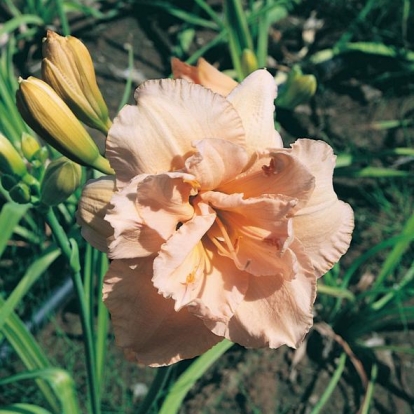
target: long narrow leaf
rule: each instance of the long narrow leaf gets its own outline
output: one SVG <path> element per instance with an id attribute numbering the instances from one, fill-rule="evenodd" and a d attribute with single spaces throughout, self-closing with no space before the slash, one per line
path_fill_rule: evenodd
<path id="1" fill-rule="evenodd" d="M 4 335 L 25 366 L 28 370 L 45 369 L 51 367 L 47 357 L 31 333 L 27 329 L 18 316 L 12 311 L 2 329 Z M 57 414 L 60 412 L 60 408 L 53 393 L 48 384 L 41 380 L 36 380 L 37 385 L 54 412 Z M 0 296 L 0 308 L 4 306 L 5 300 Z"/>
<path id="2" fill-rule="evenodd" d="M 15 403 L 17 404 L 13 404 L 0 408 L 0 414 L 51 414 L 51 412 L 39 406 L 31 404 L 19 403 Z"/>
<path id="3" fill-rule="evenodd" d="M 170 390 L 158 414 L 173 414 L 177 413 L 185 396 L 195 383 L 233 344 L 233 343 L 227 340 L 224 340 L 218 344 L 201 356 L 180 376 Z"/>
<path id="4" fill-rule="evenodd" d="M 31 264 L 23 277 L 0 309 L 0 330 L 1 330 L 8 317 L 14 310 L 17 305 L 31 287 L 48 268 L 51 264 L 60 254 L 60 249 L 55 248 L 42 256 Z"/>
<path id="5" fill-rule="evenodd" d="M 325 405 L 331 396 L 339 381 L 341 377 L 344 370 L 347 357 L 346 353 L 342 353 L 340 357 L 339 362 L 335 371 L 328 385 L 320 398 L 318 402 L 312 410 L 311 414 L 316 414 L 320 413 L 322 409 Z"/>
<path id="6" fill-rule="evenodd" d="M 61 408 L 60 413 L 63 414 L 79 414 L 81 413 L 76 394 L 75 383 L 71 376 L 64 370 L 57 368 L 47 368 L 45 369 L 35 370 L 14 375 L 0 381 L 0 385 L 9 384 L 18 381 L 31 379 L 36 380 L 40 379 L 46 381 L 54 391 L 60 403 Z"/>
<path id="7" fill-rule="evenodd" d="M 28 209 L 30 205 L 23 205 L 17 204 L 13 202 L 7 202 L 3 207 L 0 214 L 0 256 L 1 257 L 7 245 L 7 243 L 11 237 L 15 228 Z"/>

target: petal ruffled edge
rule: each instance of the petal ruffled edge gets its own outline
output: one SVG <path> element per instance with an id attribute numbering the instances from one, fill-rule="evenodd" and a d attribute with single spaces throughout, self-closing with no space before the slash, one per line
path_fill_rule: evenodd
<path id="1" fill-rule="evenodd" d="M 333 187 L 333 173 L 336 158 L 331 147 L 322 141 L 317 141 L 306 139 L 300 139 L 295 142 L 290 153 L 307 167 L 315 177 L 315 188 L 305 206 L 297 211 L 293 218 L 294 234 L 300 241 L 311 260 L 317 276 L 319 277 L 326 273 L 340 258 L 348 249 L 351 241 L 354 224 L 354 215 L 351 207 L 338 199 Z"/>
<path id="2" fill-rule="evenodd" d="M 294 348 L 298 347 L 313 324 L 312 308 L 316 297 L 316 279 L 310 261 L 299 242 L 295 241 L 292 245 L 292 250 L 297 257 L 300 268 L 295 277 L 289 281 L 277 276 L 249 277 L 249 287 L 246 293 L 244 301 L 240 304 L 233 318 L 227 324 L 219 323 L 205 323 L 215 333 L 248 348 L 259 348 L 264 347 L 277 348 L 283 345 L 287 345 Z"/>
<path id="3" fill-rule="evenodd" d="M 211 138 L 219 138 L 245 147 L 245 136 L 242 121 L 232 104 L 223 97 L 200 85 L 193 84 L 183 80 L 162 79 L 145 81 L 135 92 L 136 106 L 127 105 L 119 112 L 108 134 L 106 154 L 116 174 L 118 188 L 122 188 L 135 176 L 143 173 L 148 174 L 157 174 L 163 172 L 181 170 L 184 166 L 185 160 L 195 152 L 191 142 Z"/>
<path id="4" fill-rule="evenodd" d="M 184 309 L 178 312 L 174 310 L 173 300 L 164 298 L 158 294 L 151 281 L 153 258 L 140 259 L 136 268 L 132 269 L 128 266 L 128 261 L 116 260 L 112 262 L 105 278 L 103 290 L 104 301 L 111 314 L 117 345 L 122 348 L 127 359 L 138 363 L 156 367 L 172 364 L 181 360 L 195 357 L 205 352 L 223 339 L 207 329 L 201 320 Z"/>
<path id="5" fill-rule="evenodd" d="M 256 150 L 271 148 L 275 149 L 284 147 L 280 134 L 275 129 L 274 113 L 275 109 L 274 103 L 277 93 L 277 87 L 275 81 L 268 71 L 264 69 L 260 69 L 253 72 L 247 77 L 227 96 L 227 100 L 233 104 L 243 122 L 244 129 L 245 129 L 247 145 L 252 153 Z"/>

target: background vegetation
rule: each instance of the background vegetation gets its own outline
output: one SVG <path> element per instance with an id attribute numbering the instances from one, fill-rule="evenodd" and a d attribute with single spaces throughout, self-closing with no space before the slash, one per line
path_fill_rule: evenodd
<path id="1" fill-rule="evenodd" d="M 414 159 L 414 11 L 410 0 L 320 0 L 178 1 L 100 0 L 4 0 L 0 6 L 0 131 L 22 155 L 22 135 L 34 134 L 21 118 L 14 103 L 18 76 L 39 75 L 42 39 L 47 28 L 79 37 L 86 43 L 94 59 L 99 83 L 112 115 L 131 97 L 133 89 L 146 78 L 169 76 L 171 56 L 193 63 L 202 56 L 239 80 L 255 67 L 267 67 L 280 83 L 276 122 L 287 145 L 303 136 L 326 140 L 338 154 L 335 182 L 337 193 L 355 209 L 356 227 L 351 248 L 338 265 L 320 280 L 315 312 L 315 325 L 300 350 L 248 350 L 226 343 L 194 361 L 180 363 L 171 368 L 145 369 L 126 363 L 114 346 L 107 314 L 99 299 L 100 285 L 107 265 L 105 258 L 85 244 L 73 219 L 80 190 L 46 213 L 23 201 L 21 192 L 10 193 L 3 178 L 0 193 L 0 413 L 74 413 L 78 412 L 103 413 L 213 413 L 226 411 L 230 413 L 413 413 L 414 395 L 409 385 L 414 381 L 414 263 L 413 163 Z M 311 99 L 292 79 L 292 73 L 315 75 L 318 87 Z M 40 154 L 27 161 L 37 179 L 42 180 L 44 157 Z M 91 339 L 90 353 L 84 350 L 85 332 L 80 325 L 84 315 Z M 92 173 L 84 169 L 82 183 Z M 71 240 L 70 249 L 65 249 L 65 240 Z"/>

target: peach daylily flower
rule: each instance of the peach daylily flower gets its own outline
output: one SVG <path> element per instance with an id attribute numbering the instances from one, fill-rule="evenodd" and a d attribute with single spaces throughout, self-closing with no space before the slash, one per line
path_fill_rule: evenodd
<path id="1" fill-rule="evenodd" d="M 109 132 L 106 154 L 116 174 L 115 178 L 103 178 L 88 183 L 81 198 L 78 214 L 84 237 L 95 246 L 107 252 L 112 261 L 104 282 L 104 300 L 111 313 L 117 342 L 129 359 L 152 366 L 166 365 L 199 355 L 225 338 L 249 348 L 260 347 L 298 346 L 312 325 L 312 308 L 316 292 L 316 280 L 336 263 L 349 247 L 353 225 L 353 214 L 350 206 L 338 200 L 331 183 L 335 160 L 332 150 L 325 142 L 300 139 L 288 149 L 283 148 L 280 136 L 275 130 L 273 117 L 276 88 L 272 77 L 266 70 L 258 70 L 248 77 L 225 97 L 205 87 L 181 79 L 148 81 L 135 91 L 136 106 L 124 106 Z"/>

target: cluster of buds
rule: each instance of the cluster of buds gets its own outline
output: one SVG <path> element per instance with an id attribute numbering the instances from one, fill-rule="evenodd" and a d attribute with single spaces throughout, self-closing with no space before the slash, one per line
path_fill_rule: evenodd
<path id="1" fill-rule="evenodd" d="M 105 174 L 114 174 L 107 159 L 102 156 L 97 145 L 82 124 L 85 124 L 100 131 L 106 135 L 111 125 L 107 107 L 97 84 L 92 59 L 86 47 L 77 39 L 71 36 L 63 37 L 49 30 L 43 42 L 42 80 L 34 77 L 19 80 L 19 88 L 16 93 L 16 103 L 20 113 L 25 121 L 38 136 L 63 156 L 52 157 L 52 161 L 48 162 L 49 153 L 46 147 L 42 146 L 37 139 L 27 133 L 22 135 L 21 148 L 17 148 L 5 137 L 0 134 L 0 166 L 1 184 L 9 193 L 13 200 L 20 203 L 37 202 L 50 206 L 58 204 L 70 196 L 80 184 L 82 175 L 81 165 L 91 167 Z"/>

